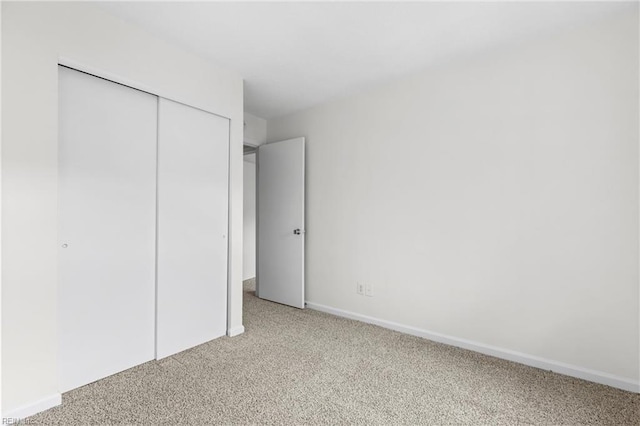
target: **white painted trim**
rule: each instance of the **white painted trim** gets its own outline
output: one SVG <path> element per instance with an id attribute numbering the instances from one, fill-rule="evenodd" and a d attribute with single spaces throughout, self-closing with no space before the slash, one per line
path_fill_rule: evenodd
<path id="1" fill-rule="evenodd" d="M 9 424 L 6 420 L 11 419 L 15 424 L 19 418 L 21 420 L 27 417 L 31 416 L 59 405 L 61 405 L 62 401 L 61 393 L 57 393 L 14 409 L 2 414 L 2 424 Z"/>
<path id="2" fill-rule="evenodd" d="M 227 331 L 227 335 L 230 337 L 234 337 L 238 335 L 243 334 L 245 330 L 244 326 L 239 326 L 232 328 Z"/>
<path id="3" fill-rule="evenodd" d="M 191 103 L 186 103 L 166 94 L 163 90 L 159 90 L 137 81 L 125 78 L 117 74 L 100 69 L 64 56 L 58 56 L 58 63 L 59 65 L 79 71 L 138 90 L 188 106 L 201 110 L 226 119 L 231 120 L 231 118 L 222 115 L 218 112 L 213 111 L 205 107 Z"/>
<path id="4" fill-rule="evenodd" d="M 469 340 L 446 335 L 360 314 L 306 301 L 306 306 L 311 309 L 379 326 L 385 328 L 437 342 L 473 351 L 499 358 L 577 378 L 640 394 L 640 382 L 602 372 L 584 368 L 519 352 L 493 346 Z"/>

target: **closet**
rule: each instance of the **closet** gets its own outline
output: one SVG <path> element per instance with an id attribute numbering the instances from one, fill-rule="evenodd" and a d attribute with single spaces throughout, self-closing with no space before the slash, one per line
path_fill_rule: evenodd
<path id="1" fill-rule="evenodd" d="M 164 357 L 223 335 L 226 331 L 228 227 L 228 173 L 229 119 L 91 75 L 59 66 L 59 216 L 59 356 L 61 391 L 67 391 L 151 360 Z"/>

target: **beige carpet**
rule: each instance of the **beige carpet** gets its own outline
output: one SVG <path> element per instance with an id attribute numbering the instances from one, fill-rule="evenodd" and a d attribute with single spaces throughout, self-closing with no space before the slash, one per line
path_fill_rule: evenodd
<path id="1" fill-rule="evenodd" d="M 638 425 L 640 421 L 640 395 L 618 390 L 432 342 L 369 325 L 309 310 L 299 310 L 256 299 L 248 281 L 245 285 L 245 334 L 234 338 L 224 337 L 158 362 L 150 362 L 62 395 L 63 405 L 27 419 L 28 424 L 179 424 L 381 424 L 427 424 L 442 425 L 465 424 L 587 424 Z"/>

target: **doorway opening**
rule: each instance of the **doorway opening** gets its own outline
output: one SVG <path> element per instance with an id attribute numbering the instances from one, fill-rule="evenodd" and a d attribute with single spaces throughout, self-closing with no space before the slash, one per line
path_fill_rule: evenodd
<path id="1" fill-rule="evenodd" d="M 299 137 L 260 145 L 255 154 L 250 147 L 245 147 L 246 154 L 244 164 L 244 198 L 245 206 L 243 214 L 244 238 L 245 249 L 243 255 L 245 263 L 243 267 L 243 280 L 247 280 L 247 286 L 253 283 L 256 296 L 263 299 L 301 309 L 305 307 L 304 283 L 305 222 L 304 218 L 305 202 L 305 137 Z"/>
<path id="2" fill-rule="evenodd" d="M 243 146 L 244 157 L 243 166 L 243 201 L 244 205 L 243 212 L 243 291 L 256 291 L 256 189 L 256 156 L 257 146 L 246 143 Z"/>

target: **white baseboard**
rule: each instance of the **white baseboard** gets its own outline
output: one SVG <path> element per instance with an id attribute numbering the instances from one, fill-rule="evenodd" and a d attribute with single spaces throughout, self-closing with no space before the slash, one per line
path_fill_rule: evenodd
<path id="1" fill-rule="evenodd" d="M 16 423 L 20 420 L 59 405 L 62 403 L 62 398 L 60 393 L 57 393 L 44 398 L 8 411 L 2 414 L 2 424 L 9 424 Z"/>
<path id="2" fill-rule="evenodd" d="M 230 337 L 234 337 L 243 333 L 244 333 L 245 329 L 244 326 L 238 326 L 232 328 L 227 331 L 227 335 Z"/>
<path id="3" fill-rule="evenodd" d="M 368 316 L 310 302 L 305 302 L 308 308 L 342 317 L 376 325 L 399 332 L 454 346 L 522 364 L 593 382 L 636 393 L 640 393 L 640 383 L 632 380 L 597 371 L 514 351 L 464 339 L 446 335 Z"/>

